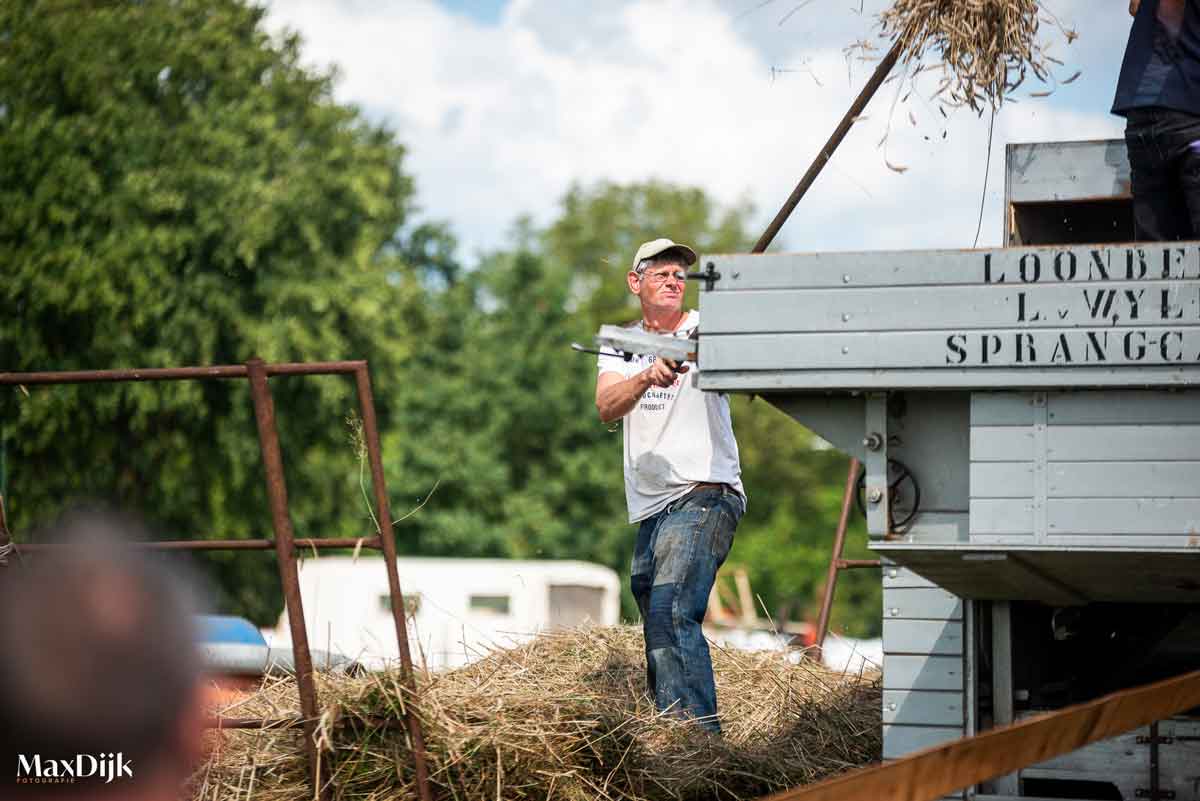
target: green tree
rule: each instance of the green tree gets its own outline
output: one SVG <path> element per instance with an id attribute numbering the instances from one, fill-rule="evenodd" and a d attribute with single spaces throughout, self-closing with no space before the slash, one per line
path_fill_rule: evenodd
<path id="1" fill-rule="evenodd" d="M 423 323 L 430 278 L 455 275 L 445 232 L 431 226 L 411 231 L 412 182 L 401 168 L 404 151 L 388 130 L 366 123 L 356 110 L 333 102 L 330 76 L 303 69 L 297 37 L 270 38 L 263 28 L 264 10 L 233 0 L 187 0 L 98 3 L 13 0 L 0 6 L 0 153 L 0 365 L 13 371 L 238 363 L 255 354 L 272 361 L 370 358 L 378 404 L 386 424 L 395 397 L 409 382 L 402 366 Z M 244 381 L 11 388 L 0 393 L 1 481 L 17 531 L 25 530 L 72 496 L 99 496 L 142 509 L 162 532 L 173 537 L 252 537 L 270 533 L 252 410 Z M 273 380 L 294 520 L 300 536 L 356 535 L 370 532 L 344 419 L 356 408 L 351 382 L 338 378 Z M 224 605 L 270 622 L 281 608 L 272 559 L 225 553 L 211 556 Z"/>

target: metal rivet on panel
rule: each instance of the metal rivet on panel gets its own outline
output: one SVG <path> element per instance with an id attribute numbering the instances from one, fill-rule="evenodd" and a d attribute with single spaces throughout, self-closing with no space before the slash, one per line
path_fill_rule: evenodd
<path id="1" fill-rule="evenodd" d="M 887 704 L 887 710 L 891 712 L 892 712 L 896 711 L 897 707 L 897 705 L 893 702 Z"/>
<path id="2" fill-rule="evenodd" d="M 847 322 L 851 319 L 851 315 L 848 313 L 843 313 L 841 318 L 843 322 Z"/>
<path id="3" fill-rule="evenodd" d="M 900 612 L 899 608 L 892 607 L 890 611 L 891 616 L 895 617 L 899 616 Z"/>
<path id="4" fill-rule="evenodd" d="M 898 578 L 898 569 L 893 568 L 888 571 L 888 576 L 891 578 Z"/>
<path id="5" fill-rule="evenodd" d="M 842 354 L 848 354 L 849 350 L 848 346 L 843 346 L 841 349 Z"/>
<path id="6" fill-rule="evenodd" d="M 843 274 L 842 279 L 843 283 L 847 284 L 851 282 L 851 276 L 848 274 Z"/>

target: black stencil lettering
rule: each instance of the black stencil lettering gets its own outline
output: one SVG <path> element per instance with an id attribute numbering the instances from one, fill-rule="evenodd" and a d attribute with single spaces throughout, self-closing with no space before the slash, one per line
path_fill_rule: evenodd
<path id="1" fill-rule="evenodd" d="M 1182 361 L 1183 355 L 1182 347 L 1183 345 L 1183 334 L 1179 331 L 1168 331 L 1163 334 L 1159 341 L 1159 348 L 1161 357 L 1163 361 Z M 1168 341 L 1173 338 L 1179 345 L 1180 349 L 1178 353 L 1172 358 L 1168 351 Z"/>
<path id="2" fill-rule="evenodd" d="M 1186 273 L 1186 268 L 1183 263 L 1186 257 L 1186 251 L 1181 248 L 1164 248 L 1163 253 L 1163 257 L 1162 278 L 1168 279 L 1172 277 L 1171 270 L 1173 263 L 1180 265 L 1180 271 L 1179 278 L 1183 278 Z"/>
<path id="3" fill-rule="evenodd" d="M 1060 281 L 1069 281 L 1075 279 L 1077 271 L 1077 260 L 1073 251 L 1063 251 L 1056 254 L 1054 261 L 1054 271 L 1056 278 Z"/>
<path id="4" fill-rule="evenodd" d="M 1072 363 L 1073 359 L 1071 355 L 1068 339 L 1066 333 L 1059 334 L 1051 358 L 1051 362 L 1057 362 Z"/>
<path id="5" fill-rule="evenodd" d="M 1180 319 L 1183 315 L 1183 308 L 1172 303 L 1171 296 L 1173 291 L 1168 289 L 1161 289 L 1161 319 Z"/>
<path id="6" fill-rule="evenodd" d="M 1146 351 L 1146 334 L 1142 331 L 1130 331 L 1125 334 L 1123 344 L 1125 358 L 1132 361 L 1140 361 L 1145 357 Z M 1135 348 L 1133 343 L 1136 336 L 1140 340 Z"/>
<path id="7" fill-rule="evenodd" d="M 1033 317 L 1027 317 L 1026 298 L 1026 291 L 1018 291 L 1018 322 L 1029 322 L 1041 320 L 1040 312 L 1035 312 Z"/>
<path id="8" fill-rule="evenodd" d="M 1148 270 L 1148 266 L 1145 260 L 1145 254 L 1143 250 L 1135 248 L 1126 249 L 1126 279 L 1132 280 L 1145 278 Z M 1139 271 L 1137 275 L 1134 275 L 1135 261 L 1136 255 L 1136 263 Z"/>
<path id="9" fill-rule="evenodd" d="M 1001 346 L 1001 341 L 999 336 L 990 334 L 981 334 L 981 364 L 989 364 L 989 356 L 999 354 Z"/>
<path id="10" fill-rule="evenodd" d="M 1087 334 L 1088 342 L 1085 351 L 1085 361 L 1093 361 L 1102 362 L 1107 361 L 1106 351 L 1108 344 L 1109 332 L 1103 332 L 1099 335 L 1095 332 L 1088 331 Z"/>
<path id="11" fill-rule="evenodd" d="M 1091 258 L 1088 276 L 1089 280 L 1095 279 L 1097 272 L 1102 280 L 1109 280 L 1108 265 L 1108 260 L 1110 256 L 1110 251 L 1090 250 Z"/>
<path id="12" fill-rule="evenodd" d="M 1117 294 L 1117 290 L 1097 290 L 1096 296 L 1094 300 L 1090 297 L 1089 291 L 1085 289 L 1083 293 L 1093 319 L 1100 317 L 1108 317 L 1111 311 L 1113 303 Z"/>
<path id="13" fill-rule="evenodd" d="M 949 351 L 945 358 L 947 364 L 961 364 L 966 360 L 967 352 L 965 347 L 966 343 L 966 335 L 962 334 L 953 334 L 947 337 L 946 343 Z"/>
<path id="14" fill-rule="evenodd" d="M 1035 253 L 1026 253 L 1020 258 L 1019 265 L 1019 270 L 1021 281 L 1025 283 L 1035 283 L 1040 280 L 1041 268 L 1039 255 Z M 1032 270 L 1032 276 L 1029 274 Z"/>
<path id="15" fill-rule="evenodd" d="M 1037 359 L 1033 335 L 1029 333 L 1018 333 L 1015 335 L 1016 355 L 1016 363 L 1020 364 L 1025 363 L 1036 363 Z"/>
<path id="16" fill-rule="evenodd" d="M 1138 314 L 1139 302 L 1144 295 L 1145 289 L 1136 291 L 1136 295 L 1133 290 L 1125 290 L 1125 294 L 1130 306 L 1130 319 L 1138 319 Z"/>
<path id="17" fill-rule="evenodd" d="M 984 253 L 984 273 L 985 283 L 1005 283 L 1005 276 L 1002 271 L 998 277 L 993 278 L 992 273 L 992 253 Z"/>

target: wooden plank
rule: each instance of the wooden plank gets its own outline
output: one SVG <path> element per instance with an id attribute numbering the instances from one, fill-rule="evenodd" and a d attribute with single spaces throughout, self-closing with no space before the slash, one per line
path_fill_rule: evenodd
<path id="1" fill-rule="evenodd" d="M 970 462 L 1031 462 L 1034 456 L 1033 452 L 1034 438 L 1032 429 L 1028 427 L 998 426 L 973 426 L 970 431 Z"/>
<path id="2" fill-rule="evenodd" d="M 1152 365 L 1138 368 L 1085 366 L 1045 368 L 934 368 L 834 370 L 744 370 L 728 364 L 720 370 L 703 367 L 696 376 L 698 387 L 707 391 L 768 393 L 779 392 L 808 392 L 931 389 L 995 390 L 1015 387 L 1038 388 L 1156 387 L 1175 388 L 1200 387 L 1200 367 L 1193 365 L 1170 367 Z"/>
<path id="3" fill-rule="evenodd" d="M 892 690 L 884 690 L 882 700 L 882 720 L 884 725 L 895 724 L 908 724 L 958 727 L 961 732 L 964 719 L 963 697 L 961 692 Z"/>
<path id="4" fill-rule="evenodd" d="M 1130 169 L 1124 141 L 1120 139 L 1091 141 L 1024 143 L 1008 145 L 1006 187 L 1009 203 L 1016 203 L 1127 197 L 1131 191 Z"/>
<path id="5" fill-rule="evenodd" d="M 1099 535 L 1137 535 L 1146 534 L 1190 536 L 1200 538 L 1200 498 L 1153 498 L 1131 499 L 1117 498 L 1065 499 L 1061 498 L 1049 500 L 1047 510 L 1048 532 L 1056 534 Z"/>
<path id="6" fill-rule="evenodd" d="M 768 796 L 766 801 L 932 801 L 950 792 L 1059 756 L 1200 705 L 1200 672 L 1194 672 L 1153 684 L 1123 691 L 954 742 L 926 744 L 928 749 L 883 765 L 863 768 L 825 780 Z M 906 747 L 920 748 L 920 736 L 908 733 L 921 727 L 884 726 L 884 757 L 894 757 Z"/>
<path id="7" fill-rule="evenodd" d="M 1073 365 L 1104 365 L 1141 368 L 1152 365 L 1200 365 L 1200 328 L 1143 327 L 1128 332 L 1112 328 L 1025 330 L 1008 327 L 976 331 L 960 330 L 861 332 L 706 334 L 699 347 L 702 370 L 749 370 L 946 369 L 961 366 L 983 370 L 1006 368 L 1026 370 L 1069 368 Z"/>
<path id="8" fill-rule="evenodd" d="M 962 622 L 890 619 L 885 618 L 882 625 L 883 631 L 883 645 L 885 654 L 896 654 L 900 653 L 915 654 L 957 655 L 962 653 L 963 641 Z"/>
<path id="9" fill-rule="evenodd" d="M 970 527 L 972 541 L 977 535 L 998 534 L 1025 534 L 1034 533 L 1034 512 L 1031 499 L 1025 498 L 1003 499 L 972 498 L 970 502 Z"/>
<path id="10" fill-rule="evenodd" d="M 966 511 L 946 512 L 925 511 L 923 508 L 907 532 L 907 536 L 911 542 L 938 543 L 969 542 L 969 516 Z"/>
<path id="11" fill-rule="evenodd" d="M 1075 552 L 1080 550 L 1101 547 L 1126 549 L 1131 558 L 1138 550 L 1159 554 L 1187 549 L 1198 550 L 1196 555 L 1200 556 L 1200 533 L 1189 533 L 1169 534 L 1109 534 L 1051 533 L 1045 538 L 1045 544 L 1057 546 Z M 1126 587 L 1116 587 L 1117 592 L 1121 597 L 1107 597 L 1107 600 L 1147 600 L 1137 596 Z M 1200 601 L 1195 592 L 1196 586 L 1185 586 L 1193 593 L 1182 598 L 1172 594 L 1172 601 Z M 1174 578 L 1175 584 L 1192 585 L 1196 584 L 1192 576 Z M 1166 578 L 1165 574 L 1154 574 L 1143 580 L 1148 582 L 1157 577 Z M 1168 600 L 1164 597 L 1154 596 L 1162 600 Z M 1122 577 L 1119 572 L 1113 577 Z M 1098 595 L 1095 600 L 1102 600 Z"/>
<path id="12" fill-rule="evenodd" d="M 1194 460 L 1200 452 L 1200 425 L 1155 426 L 1151 425 L 1114 425 L 1110 426 L 1051 426 L 1048 433 L 1048 455 L 1052 462 L 1075 461 L 1141 461 Z"/>
<path id="13" fill-rule="evenodd" d="M 885 591 L 890 588 L 903 588 L 907 587 L 918 588 L 925 588 L 936 587 L 937 585 L 908 568 L 892 564 L 884 566 L 882 582 Z"/>
<path id="14" fill-rule="evenodd" d="M 1200 598 L 1200 538 L 1164 537 L 1155 535 L 1087 537 L 1073 536 L 1051 536 L 1046 546 L 1017 545 L 1014 552 L 997 544 L 984 551 L 977 542 L 969 546 L 939 546 L 938 550 L 901 543 L 877 544 L 875 549 L 889 558 L 904 562 L 960 597 L 983 600 L 1033 600 L 1056 604 L 1073 603 L 1061 588 L 1065 585 L 1091 601 L 1127 602 L 1196 603 Z M 1030 568 L 1024 570 L 1013 561 L 1017 556 Z M 1043 578 L 1030 574 L 1029 569 L 1036 570 Z"/>
<path id="15" fill-rule="evenodd" d="M 946 656 L 885 654 L 883 668 L 883 689 L 939 690 L 944 691 L 962 691 L 964 687 L 964 668 L 962 656 Z"/>
<path id="16" fill-rule="evenodd" d="M 989 426 L 999 426 L 1030 425 L 1033 421 L 1032 393 L 1004 392 L 979 392 L 971 394 L 970 421 L 972 425 Z"/>
<path id="17" fill-rule="evenodd" d="M 884 617 L 894 619 L 962 620 L 962 606 L 961 599 L 940 587 L 918 588 L 890 588 L 885 586 L 883 592 L 883 605 Z"/>
<path id="18" fill-rule="evenodd" d="M 951 741 L 957 740 L 963 736 L 963 727 L 933 727 L 906 725 L 883 725 L 883 759 L 895 759 Z M 954 788 L 946 788 L 947 792 Z"/>
<path id="19" fill-rule="evenodd" d="M 704 266 L 711 262 L 721 276 L 712 289 L 701 294 L 702 309 L 714 296 L 768 289 L 839 289 L 913 287 L 973 284 L 978 285 L 1040 286 L 1059 281 L 1060 274 L 1072 286 L 1135 279 L 1144 272 L 1145 279 L 1162 279 L 1165 253 L 1172 278 L 1196 278 L 1200 254 L 1200 242 L 1157 244 L 1041 246 L 964 250 L 915 250 L 809 253 L 711 254 L 700 259 Z M 1076 271 L 1070 279 L 1070 255 L 1074 254 Z M 1023 260 L 1025 278 L 1039 280 L 1021 284 Z"/>
<path id="20" fill-rule="evenodd" d="M 1160 391 L 1119 390 L 1121 391 L 1051 393 L 1048 399 L 1049 419 L 1051 424 L 1059 425 L 1170 424 L 1200 424 L 1200 393 L 1186 390 L 1165 393 Z"/>
<path id="21" fill-rule="evenodd" d="M 1200 497 L 1200 460 L 1186 461 L 1053 462 L 1048 467 L 1048 490 L 1051 498 L 1165 498 Z M 974 482 L 976 464 L 972 465 L 972 478 Z"/>
<path id="22" fill-rule="evenodd" d="M 797 333 L 886 331 L 971 331 L 1016 328 L 1024 329 L 1055 328 L 1139 329 L 1148 326 L 1168 326 L 1186 331 L 1200 326 L 1200 279 L 1180 281 L 1121 281 L 1079 284 L 990 284 L 832 289 L 780 289 L 706 294 L 701 308 L 704 334 Z"/>
<path id="23" fill-rule="evenodd" d="M 1033 498 L 1033 464 L 1029 462 L 972 462 L 969 469 L 970 483 L 971 498 Z"/>

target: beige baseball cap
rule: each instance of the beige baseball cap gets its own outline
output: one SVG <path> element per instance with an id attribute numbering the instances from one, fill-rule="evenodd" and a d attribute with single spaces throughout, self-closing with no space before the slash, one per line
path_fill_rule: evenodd
<path id="1" fill-rule="evenodd" d="M 642 244 L 638 249 L 634 258 L 631 271 L 636 271 L 637 267 L 643 260 L 657 256 L 671 250 L 677 251 L 683 258 L 686 265 L 693 265 L 697 260 L 697 254 L 691 248 L 684 245 L 678 244 L 667 238 L 660 238 Z"/>

